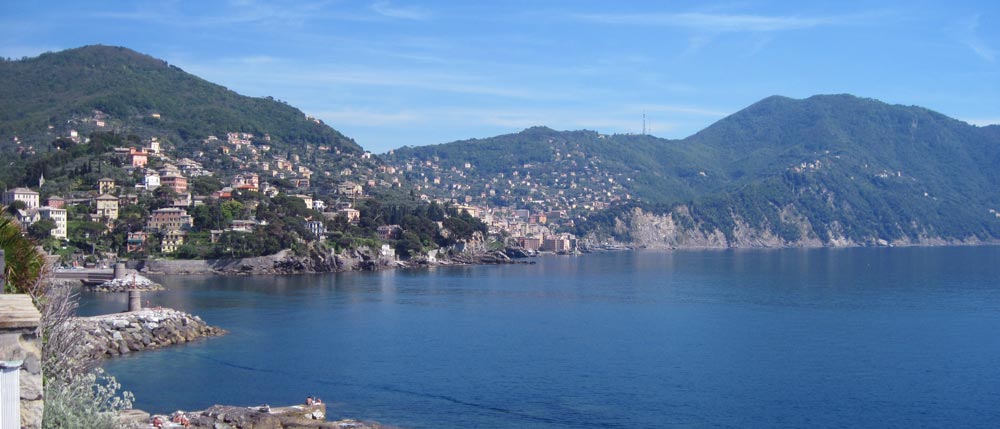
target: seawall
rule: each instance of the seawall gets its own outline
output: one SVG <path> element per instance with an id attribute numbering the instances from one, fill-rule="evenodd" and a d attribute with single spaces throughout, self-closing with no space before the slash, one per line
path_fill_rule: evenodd
<path id="1" fill-rule="evenodd" d="M 91 348 L 87 355 L 97 358 L 118 356 L 132 352 L 157 348 L 194 341 L 201 338 L 224 335 L 226 331 L 216 327 L 210 326 L 198 317 L 174 309 L 145 309 L 138 311 L 72 319 L 75 327 L 86 338 L 86 342 Z"/>

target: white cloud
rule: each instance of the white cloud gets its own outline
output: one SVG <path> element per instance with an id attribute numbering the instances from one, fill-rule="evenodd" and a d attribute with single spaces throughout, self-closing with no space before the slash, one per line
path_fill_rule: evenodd
<path id="1" fill-rule="evenodd" d="M 341 67 L 337 65 L 302 67 L 294 62 L 278 61 L 274 58 L 252 56 L 224 59 L 210 63 L 204 63 L 182 66 L 186 71 L 207 79 L 243 87 L 264 86 L 286 86 L 293 82 L 295 86 L 319 89 L 334 86 L 374 86 L 426 91 L 432 91 L 527 100 L 548 100 L 565 98 L 566 94 L 555 91 L 539 91 L 523 85 L 500 82 L 493 77 L 474 74 L 406 69 L 393 70 L 371 67 Z M 257 61 L 252 68 L 231 68 L 231 64 L 243 64 L 249 61 Z"/>
<path id="2" fill-rule="evenodd" d="M 307 21 L 322 17 L 330 18 L 353 19 L 357 18 L 349 15 L 338 16 L 322 13 L 327 2 L 298 2 L 288 5 L 277 5 L 258 0 L 237 0 L 229 2 L 226 10 L 215 14 L 191 15 L 178 9 L 176 2 L 150 3 L 141 4 L 138 8 L 130 10 L 123 9 L 93 13 L 93 17 L 121 20 L 146 22 L 178 27 L 214 27 L 241 24 L 281 27 L 287 31 L 287 27 L 300 27 Z"/>
<path id="3" fill-rule="evenodd" d="M 390 112 L 374 111 L 369 109 L 351 108 L 312 112 L 312 115 L 321 118 L 326 122 L 330 124 L 346 124 L 354 126 L 391 126 L 396 125 L 411 124 L 417 121 L 425 120 L 425 116 L 409 111 Z"/>
<path id="4" fill-rule="evenodd" d="M 836 23 L 839 19 L 830 17 L 765 16 L 760 15 L 693 13 L 646 13 L 644 14 L 585 14 L 576 16 L 579 20 L 605 24 L 666 26 L 686 28 L 716 32 L 766 32 L 801 29 Z"/>
<path id="5" fill-rule="evenodd" d="M 980 16 L 976 15 L 966 27 L 964 33 L 961 38 L 963 43 L 979 57 L 989 62 L 995 62 L 997 57 L 997 50 L 990 46 L 977 35 L 979 24 Z"/>
<path id="6" fill-rule="evenodd" d="M 427 20 L 431 15 L 424 9 L 409 7 L 396 6 L 387 1 L 377 1 L 370 6 L 372 10 L 381 15 L 392 18 L 414 20 Z"/>
<path id="7" fill-rule="evenodd" d="M 1000 117 L 996 117 L 994 118 L 975 118 L 965 119 L 964 121 L 972 125 L 981 126 L 996 125 L 1000 125 Z"/>

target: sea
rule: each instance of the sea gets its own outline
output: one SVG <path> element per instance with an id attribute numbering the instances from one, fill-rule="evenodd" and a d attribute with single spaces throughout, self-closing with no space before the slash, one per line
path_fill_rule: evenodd
<path id="1" fill-rule="evenodd" d="M 153 305 L 185 310 L 229 331 L 228 335 L 109 360 L 102 366 L 136 396 L 135 407 L 149 411 L 200 410 L 215 404 L 281 406 L 302 403 L 308 395 L 323 399 L 331 419 L 356 418 L 406 428 L 910 427 L 1000 427 L 1000 247 L 881 248 L 688 251 L 631 251 L 533 258 L 531 265 L 463 266 L 292 276 L 218 277 L 169 276 L 157 278 L 168 290 L 143 296 Z M 85 315 L 121 311 L 127 306 L 124 294 L 82 294 L 80 312 Z"/>

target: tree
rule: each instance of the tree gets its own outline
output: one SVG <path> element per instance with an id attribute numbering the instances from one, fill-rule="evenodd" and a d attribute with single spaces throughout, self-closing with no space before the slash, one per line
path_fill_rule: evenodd
<path id="1" fill-rule="evenodd" d="M 10 215 L 6 210 L 1 210 L 0 215 L 0 246 L 5 252 L 5 260 L 4 277 L 7 283 L 3 286 L 5 291 L 16 293 L 26 293 L 36 299 L 41 295 L 43 288 L 42 278 L 46 270 L 46 264 L 44 256 L 38 249 L 34 241 L 22 233 L 21 226 Z"/>
<path id="2" fill-rule="evenodd" d="M 409 231 L 403 232 L 403 234 L 401 239 L 396 243 L 395 249 L 398 255 L 405 258 L 414 256 L 423 250 L 423 246 L 420 238 L 416 233 Z"/>
<path id="3" fill-rule="evenodd" d="M 17 210 L 25 210 L 27 207 L 25 202 L 20 200 L 14 200 L 16 201 L 12 201 L 8 208 L 11 212 L 12 213 Z"/>
<path id="4" fill-rule="evenodd" d="M 189 182 L 189 188 L 192 193 L 196 195 L 208 195 L 222 188 L 223 184 L 219 179 L 212 176 L 199 176 L 197 177 L 192 177 Z"/>
<path id="5" fill-rule="evenodd" d="M 55 222 L 51 219 L 41 219 L 28 227 L 28 233 L 30 237 L 36 240 L 46 240 L 50 235 L 52 230 L 56 228 Z"/>

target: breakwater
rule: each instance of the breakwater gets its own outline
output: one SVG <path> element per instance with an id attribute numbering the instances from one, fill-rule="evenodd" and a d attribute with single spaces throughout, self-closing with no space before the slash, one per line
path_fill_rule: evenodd
<path id="1" fill-rule="evenodd" d="M 163 347 L 176 344 L 180 344 L 206 337 L 220 336 L 226 333 L 223 329 L 207 325 L 201 318 L 176 310 L 159 308 L 73 319 L 74 329 L 86 338 L 86 343 L 90 348 L 87 353 L 91 357 L 97 358 L 118 356 L 132 352 Z"/>

